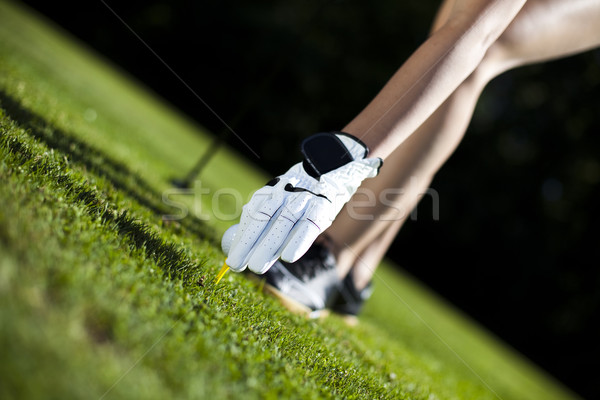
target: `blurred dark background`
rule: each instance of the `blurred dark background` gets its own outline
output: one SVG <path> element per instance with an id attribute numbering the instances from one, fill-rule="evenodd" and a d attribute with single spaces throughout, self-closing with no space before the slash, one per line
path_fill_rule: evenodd
<path id="1" fill-rule="evenodd" d="M 418 207 L 418 220 L 406 223 L 389 254 L 397 263 L 587 399 L 600 397 L 594 375 L 598 373 L 600 298 L 600 210 L 600 118 L 600 51 L 594 51 L 558 61 L 519 69 L 498 77 L 485 90 L 465 139 L 431 185 L 440 195 L 440 221 L 433 221 L 431 201 L 426 197 Z M 290 153 L 305 136 L 319 131 L 340 129 L 365 106 L 406 58 L 425 40 L 439 1 L 402 2 L 383 0 L 375 2 L 310 0 L 193 2 L 180 0 L 156 0 L 119 2 L 104 0 L 142 39 L 241 136 L 260 157 L 259 161 L 236 136 L 225 140 L 249 159 L 275 176 L 290 167 Z M 211 131 L 222 134 L 224 126 L 101 1 L 81 2 L 26 0 L 28 4 L 105 55 Z"/>

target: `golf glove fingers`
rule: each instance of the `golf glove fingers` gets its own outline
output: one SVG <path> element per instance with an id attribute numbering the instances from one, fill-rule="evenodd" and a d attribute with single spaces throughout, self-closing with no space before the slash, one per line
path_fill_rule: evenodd
<path id="1" fill-rule="evenodd" d="M 295 165 L 285 173 L 257 191 L 243 208 L 240 224 L 230 228 L 223 237 L 222 247 L 228 253 L 227 264 L 231 269 L 239 272 L 247 267 L 255 273 L 264 274 L 279 257 L 291 263 L 302 256 L 321 233 L 329 227 L 343 206 L 356 191 L 364 179 L 376 176 L 382 163 L 380 158 L 365 158 L 369 150 L 357 139 L 346 134 L 336 133 L 322 133 L 310 137 L 303 142 L 304 161 Z"/>

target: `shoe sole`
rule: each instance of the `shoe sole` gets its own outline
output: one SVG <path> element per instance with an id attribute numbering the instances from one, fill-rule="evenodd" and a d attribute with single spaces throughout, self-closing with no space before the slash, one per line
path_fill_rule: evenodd
<path id="1" fill-rule="evenodd" d="M 313 310 L 305 305 L 286 295 L 280 291 L 275 287 L 265 282 L 262 287 L 264 292 L 278 299 L 278 300 L 285 308 L 294 313 L 305 316 L 311 319 L 317 319 L 324 318 L 330 314 L 330 311 L 327 309 L 317 310 Z"/>
<path id="2" fill-rule="evenodd" d="M 301 315 L 312 319 L 323 318 L 329 315 L 330 311 L 326 309 L 320 310 L 313 310 L 305 305 L 279 291 L 277 288 L 267 283 L 265 279 L 249 272 L 246 277 L 258 284 L 261 290 L 265 293 L 274 297 L 289 311 L 295 314 Z"/>
<path id="3" fill-rule="evenodd" d="M 358 316 L 347 314 L 340 314 L 333 312 L 329 309 L 313 310 L 305 305 L 286 295 L 273 286 L 267 283 L 264 278 L 261 278 L 253 274 L 247 274 L 247 277 L 259 284 L 260 287 L 263 292 L 274 297 L 289 311 L 295 314 L 303 316 L 312 319 L 323 319 L 331 315 L 336 315 L 344 321 L 350 327 L 358 325 L 359 321 Z"/>
<path id="4" fill-rule="evenodd" d="M 356 327 L 359 323 L 359 319 L 356 315 L 344 314 L 337 314 L 333 313 L 339 316 L 343 320 L 345 324 L 351 327 Z"/>
<path id="5" fill-rule="evenodd" d="M 317 310 L 313 310 L 307 307 L 303 304 L 288 296 L 279 291 L 278 289 L 271 285 L 264 283 L 263 290 L 266 293 L 278 299 L 278 300 L 285 308 L 294 313 L 302 315 L 311 319 L 324 319 L 331 315 L 335 315 L 342 319 L 345 324 L 351 327 L 355 327 L 359 324 L 359 320 L 356 315 L 344 314 L 339 314 L 327 309 Z"/>

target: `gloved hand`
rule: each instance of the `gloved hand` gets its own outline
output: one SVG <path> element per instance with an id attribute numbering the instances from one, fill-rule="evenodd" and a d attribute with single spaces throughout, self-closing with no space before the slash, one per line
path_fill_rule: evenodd
<path id="1" fill-rule="evenodd" d="M 247 267 L 255 273 L 264 274 L 278 258 L 288 262 L 294 262 L 304 254 L 319 235 L 329 227 L 343 206 L 356 191 L 364 179 L 376 176 L 382 163 L 380 158 L 367 158 L 368 148 L 356 138 L 344 133 L 321 133 L 311 136 L 302 142 L 302 152 L 305 160 L 293 166 L 284 174 L 274 179 L 265 186 L 257 191 L 243 209 L 239 225 L 235 225 L 228 229 L 222 240 L 222 248 L 228 255 L 226 262 L 231 269 L 238 272 L 242 271 Z"/>

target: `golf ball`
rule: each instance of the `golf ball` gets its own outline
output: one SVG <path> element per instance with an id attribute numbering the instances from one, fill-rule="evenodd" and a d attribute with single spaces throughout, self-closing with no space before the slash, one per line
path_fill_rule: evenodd
<path id="1" fill-rule="evenodd" d="M 221 241 L 221 247 L 224 254 L 228 255 L 236 233 L 239 226 L 239 224 L 238 224 L 231 226 L 224 234 Z"/>

